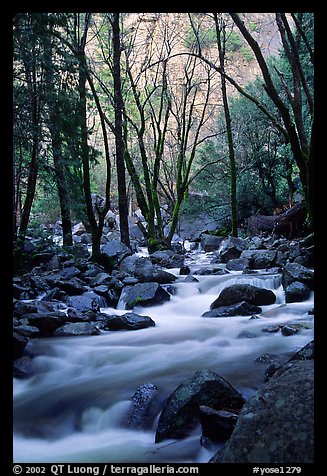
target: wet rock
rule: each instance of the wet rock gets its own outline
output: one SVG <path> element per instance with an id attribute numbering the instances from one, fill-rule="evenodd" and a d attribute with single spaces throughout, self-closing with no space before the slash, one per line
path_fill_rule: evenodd
<path id="1" fill-rule="evenodd" d="M 155 326 L 155 322 L 149 316 L 145 316 L 132 312 L 128 313 L 121 315 L 115 315 L 107 316 L 106 322 L 105 329 L 113 331 L 120 330 L 134 330 L 143 329 L 149 327 Z"/>
<path id="2" fill-rule="evenodd" d="M 263 328 L 262 327 L 262 332 L 270 333 L 274 333 L 279 332 L 281 326 L 276 324 L 271 324 L 273 325 L 269 325 Z"/>
<path id="3" fill-rule="evenodd" d="M 183 266 L 184 262 L 184 256 L 177 254 L 170 250 L 163 250 L 161 251 L 157 251 L 151 254 L 150 254 L 149 258 L 152 263 L 153 264 L 158 265 L 165 268 L 179 268 Z"/>
<path id="4" fill-rule="evenodd" d="M 224 317 L 235 316 L 239 315 L 242 316 L 246 316 L 251 315 L 255 313 L 259 313 L 263 310 L 260 307 L 252 305 L 245 301 L 243 301 L 238 303 L 227 306 L 220 306 L 202 314 L 202 317 L 213 318 Z"/>
<path id="5" fill-rule="evenodd" d="M 225 240 L 220 251 L 219 255 L 217 256 L 219 261 L 219 262 L 226 263 L 231 259 L 236 259 L 240 257 L 242 252 L 246 249 L 246 244 L 244 240 L 243 239 L 230 236 L 230 237 Z"/>
<path id="6" fill-rule="evenodd" d="M 21 379 L 28 378 L 32 377 L 32 376 L 34 372 L 34 368 L 32 360 L 27 356 L 23 356 L 13 362 L 13 377 L 16 378 Z"/>
<path id="7" fill-rule="evenodd" d="M 282 368 L 282 363 L 278 361 L 272 361 L 268 366 L 265 371 L 264 381 L 267 382 L 276 372 Z"/>
<path id="8" fill-rule="evenodd" d="M 216 463 L 297 464 L 314 462 L 314 376 L 313 361 L 296 361 L 293 366 L 277 377 L 274 376 L 246 402 L 240 413 L 234 430 L 231 437 L 222 449 L 212 458 L 211 462 Z"/>
<path id="9" fill-rule="evenodd" d="M 26 345 L 28 341 L 29 340 L 25 337 L 20 335 L 15 332 L 13 334 L 13 358 L 14 360 L 20 358 L 23 354 Z"/>
<path id="10" fill-rule="evenodd" d="M 217 299 L 211 304 L 210 308 L 211 310 L 221 306 L 226 306 L 240 302 L 244 301 L 255 306 L 274 304 L 276 300 L 276 297 L 273 291 L 263 288 L 261 288 L 247 284 L 234 284 L 236 285 L 229 286 L 223 289 Z"/>
<path id="11" fill-rule="evenodd" d="M 226 269 L 227 269 L 230 271 L 242 271 L 248 268 L 249 262 L 249 258 L 245 257 L 239 257 L 241 258 L 231 259 L 229 260 L 226 265 Z"/>
<path id="12" fill-rule="evenodd" d="M 73 235 L 77 235 L 79 236 L 85 233 L 86 231 L 85 227 L 82 222 L 80 222 L 75 225 L 74 225 L 72 229 L 72 233 Z"/>
<path id="13" fill-rule="evenodd" d="M 66 251 L 68 252 L 76 258 L 87 258 L 90 256 L 87 245 L 86 244 L 78 243 L 74 243 L 74 244 L 70 246 L 66 246 Z"/>
<path id="14" fill-rule="evenodd" d="M 63 301 L 67 297 L 67 293 L 58 287 L 54 287 L 54 288 L 47 292 L 41 300 L 41 301 L 45 300 L 46 301 L 50 301 L 54 300 Z"/>
<path id="15" fill-rule="evenodd" d="M 186 276 L 190 274 L 191 271 L 189 267 L 187 266 L 182 266 L 180 269 L 179 274 L 182 275 L 186 275 Z"/>
<path id="16" fill-rule="evenodd" d="M 155 282 L 150 282 L 146 283 L 139 283 L 133 286 L 124 288 L 122 293 L 121 298 L 124 302 L 127 309 L 132 309 L 136 306 L 150 306 L 157 305 L 170 300 L 170 295 L 162 286 Z"/>
<path id="17" fill-rule="evenodd" d="M 310 360 L 314 359 L 314 340 L 312 340 L 305 346 L 296 353 L 289 361 L 290 362 L 297 360 Z"/>
<path id="18" fill-rule="evenodd" d="M 189 434 L 199 422 L 200 414 L 200 406 L 205 405 L 217 410 L 223 410 L 240 409 L 243 405 L 245 401 L 242 395 L 224 379 L 217 374 L 209 370 L 198 371 L 190 378 L 181 383 L 173 392 L 166 401 L 160 416 L 155 438 L 156 443 L 169 438 L 178 439 L 183 438 Z"/>
<path id="19" fill-rule="evenodd" d="M 149 258 L 141 257 L 135 255 L 129 256 L 122 261 L 119 266 L 120 270 L 128 274 L 133 275 L 141 281 L 142 283 L 147 282 L 155 282 L 163 284 L 166 283 L 170 283 L 176 280 L 176 277 L 171 273 L 165 271 L 159 268 L 153 264 Z"/>
<path id="20" fill-rule="evenodd" d="M 285 325 L 281 327 L 281 331 L 282 335 L 286 336 L 290 336 L 298 333 L 300 329 L 292 325 Z"/>
<path id="21" fill-rule="evenodd" d="M 37 311 L 37 307 L 35 302 L 24 302 L 19 300 L 15 300 L 13 304 L 13 313 L 15 316 L 19 316 L 19 317 L 25 314 L 32 313 L 36 313 Z"/>
<path id="22" fill-rule="evenodd" d="M 103 255 L 106 259 L 111 260 L 113 264 L 114 263 L 119 264 L 126 256 L 131 255 L 131 250 L 125 244 L 118 240 L 111 240 L 108 244 L 102 245 L 100 247 L 101 255 Z"/>
<path id="23" fill-rule="evenodd" d="M 199 280 L 192 275 L 190 274 L 188 275 L 187 275 L 183 282 L 188 283 L 195 282 L 199 282 Z"/>
<path id="24" fill-rule="evenodd" d="M 254 338 L 258 337 L 258 334 L 252 332 L 247 330 L 245 330 L 241 331 L 238 335 L 237 338 Z"/>
<path id="25" fill-rule="evenodd" d="M 87 291 L 87 288 L 82 281 L 78 278 L 72 278 L 70 279 L 64 280 L 60 280 L 56 281 L 56 285 L 62 290 L 69 295 L 78 295 L 82 294 Z"/>
<path id="26" fill-rule="evenodd" d="M 140 385 L 132 397 L 131 407 L 128 413 L 127 420 L 127 425 L 128 427 L 140 430 L 150 428 L 156 413 L 156 407 L 157 387 L 151 383 Z"/>
<path id="27" fill-rule="evenodd" d="M 39 334 L 39 330 L 38 328 L 34 326 L 30 326 L 26 324 L 22 324 L 15 327 L 15 332 L 22 336 L 27 337 L 37 337 Z"/>
<path id="28" fill-rule="evenodd" d="M 76 309 L 83 312 L 90 310 L 99 311 L 100 305 L 103 301 L 100 300 L 103 298 L 95 293 L 89 292 L 78 296 L 69 296 L 66 300 L 67 305 Z"/>
<path id="29" fill-rule="evenodd" d="M 298 281 L 308 286 L 311 291 L 314 287 L 314 271 L 301 265 L 297 263 L 288 263 L 283 270 L 282 278 L 282 282 L 284 289 L 294 282 Z"/>
<path id="30" fill-rule="evenodd" d="M 76 267 L 74 266 L 70 266 L 63 269 L 58 272 L 58 275 L 65 280 L 69 280 L 73 278 L 75 278 L 81 275 L 81 271 Z"/>
<path id="31" fill-rule="evenodd" d="M 56 329 L 53 334 L 54 337 L 60 337 L 81 336 L 88 336 L 101 334 L 100 333 L 99 329 L 93 324 L 89 322 L 69 322 Z"/>
<path id="32" fill-rule="evenodd" d="M 248 267 L 254 269 L 264 269 L 274 267 L 276 262 L 277 254 L 276 250 L 244 250 L 241 255 L 239 259 L 248 259 L 249 262 Z"/>
<path id="33" fill-rule="evenodd" d="M 201 444 L 204 446 L 210 446 L 210 442 L 223 442 L 227 440 L 232 433 L 234 428 L 237 421 L 238 416 L 236 413 L 220 410 L 216 410 L 210 407 L 203 405 L 199 406 L 200 412 L 200 420 L 202 429 Z"/>
<path id="34" fill-rule="evenodd" d="M 228 271 L 219 267 L 202 267 L 201 269 L 195 270 L 193 274 L 196 275 L 223 275 L 228 274 Z"/>
<path id="35" fill-rule="evenodd" d="M 77 310 L 73 308 L 68 308 L 67 311 L 67 321 L 70 322 L 87 322 L 90 320 L 90 316 L 86 312 L 82 312 Z"/>
<path id="36" fill-rule="evenodd" d="M 310 295 L 310 288 L 306 285 L 303 283 L 299 281 L 294 281 L 286 287 L 285 292 L 285 299 L 286 303 L 299 302 L 305 301 L 305 300 L 309 299 Z"/>
<path id="37" fill-rule="evenodd" d="M 63 325 L 66 320 L 66 315 L 61 312 L 47 312 L 49 313 L 44 313 L 28 314 L 28 321 L 29 325 L 36 327 L 39 329 L 41 335 L 46 336 L 51 335 L 59 327 Z"/>
<path id="38" fill-rule="evenodd" d="M 223 237 L 203 233 L 201 236 L 201 247 L 203 251 L 207 252 L 211 252 L 219 249 L 224 239 Z"/>

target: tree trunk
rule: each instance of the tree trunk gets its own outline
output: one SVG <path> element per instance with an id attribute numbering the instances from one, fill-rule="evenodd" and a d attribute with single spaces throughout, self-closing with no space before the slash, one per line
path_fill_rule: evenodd
<path id="1" fill-rule="evenodd" d="M 230 167 L 230 192 L 231 214 L 231 220 L 232 228 L 231 232 L 232 236 L 236 237 L 238 236 L 237 223 L 237 183 L 236 164 L 233 139 L 231 120 L 228 102 L 225 73 L 225 35 L 224 26 L 219 26 L 217 13 L 214 13 L 215 24 L 216 28 L 217 43 L 219 55 L 219 59 L 221 71 L 221 86 L 225 119 L 228 144 Z M 220 38 L 222 34 L 224 38 Z"/>
<path id="2" fill-rule="evenodd" d="M 37 137 L 34 137 L 33 142 L 32 154 L 29 171 L 26 196 L 23 208 L 20 226 L 18 236 L 18 251 L 20 252 L 23 250 L 25 238 L 29 221 L 32 206 L 35 194 L 36 185 L 36 181 L 38 173 L 39 163 L 39 141 Z"/>
<path id="3" fill-rule="evenodd" d="M 61 213 L 63 236 L 63 246 L 70 246 L 73 244 L 72 233 L 72 226 L 70 212 L 70 202 L 65 172 L 65 168 L 63 162 L 61 141 L 60 132 L 58 128 L 59 113 L 58 112 L 58 99 L 55 87 L 53 73 L 52 49 L 51 45 L 47 45 L 49 53 L 49 59 L 45 76 L 47 89 L 47 99 L 49 111 L 49 129 L 51 138 L 55 173 L 59 200 Z"/>
<path id="4" fill-rule="evenodd" d="M 302 149 L 298 134 L 289 110 L 279 95 L 275 87 L 266 62 L 263 56 L 260 48 L 258 44 L 247 29 L 237 13 L 230 13 L 230 15 L 253 51 L 255 55 L 262 73 L 265 82 L 264 89 L 275 105 L 281 115 L 288 137 L 294 159 L 299 169 L 299 175 L 303 187 L 307 208 L 312 214 L 313 210 L 313 192 L 308 187 L 312 180 L 308 180 L 308 168 L 307 163 L 308 157 L 305 151 Z M 311 221 L 313 225 L 313 213 L 312 218 Z"/>
<path id="5" fill-rule="evenodd" d="M 120 39 L 120 24 L 119 26 L 120 17 L 120 13 L 113 13 L 112 29 L 113 33 L 113 69 L 114 91 L 115 126 L 116 159 L 118 185 L 119 203 L 120 227 L 121 241 L 129 247 L 130 247 L 128 220 L 128 203 L 126 189 L 125 167 L 124 158 L 124 148 L 122 124 L 122 117 L 123 103 L 121 82 L 120 65 L 121 50 Z"/>

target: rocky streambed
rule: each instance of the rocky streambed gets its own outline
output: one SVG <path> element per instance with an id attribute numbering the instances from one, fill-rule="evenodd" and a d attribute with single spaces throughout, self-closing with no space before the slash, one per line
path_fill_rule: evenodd
<path id="1" fill-rule="evenodd" d="M 185 253 L 159 252 L 147 256 L 139 250 L 133 253 L 118 241 L 104 245 L 103 250 L 115 263 L 110 269 L 91 262 L 84 245 L 80 244 L 67 251 L 57 247 L 34 253 L 32 269 L 14 278 L 14 459 L 18 462 L 178 462 L 233 462 L 292 463 L 311 462 L 313 458 L 313 341 L 314 304 L 313 236 L 293 241 L 268 237 L 243 240 L 231 238 L 216 240 L 203 238 L 202 251 Z"/>

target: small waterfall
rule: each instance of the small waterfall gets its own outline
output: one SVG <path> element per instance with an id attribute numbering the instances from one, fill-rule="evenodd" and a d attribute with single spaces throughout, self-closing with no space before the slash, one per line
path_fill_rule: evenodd
<path id="1" fill-rule="evenodd" d="M 198 282 L 185 283 L 180 276 L 172 286 L 176 289 L 169 302 L 151 307 L 137 307 L 135 312 L 150 316 L 156 323 L 155 327 L 131 331 L 106 331 L 97 336 L 35 339 L 27 347 L 32 346 L 34 376 L 23 380 L 14 379 L 14 462 L 65 462 L 170 463 L 188 463 L 207 462 L 217 449 L 206 450 L 200 444 L 201 429 L 197 428 L 193 434 L 182 440 L 172 440 L 159 444 L 154 443 L 156 421 L 147 431 L 128 428 L 125 423 L 132 397 L 139 386 L 148 383 L 156 385 L 161 407 L 172 391 L 185 379 L 193 375 L 196 370 L 209 369 L 218 373 L 248 398 L 263 382 L 266 365 L 256 361 L 260 355 L 269 353 L 284 362 L 313 338 L 313 316 L 307 313 L 313 306 L 313 292 L 306 302 L 286 304 L 279 274 L 245 274 L 233 272 L 222 275 L 196 275 Z M 236 316 L 225 318 L 205 318 L 201 317 L 224 288 L 233 284 L 248 284 L 273 290 L 277 298 L 275 305 L 262 306 L 263 311 L 256 320 L 247 316 Z M 279 332 L 265 332 L 265 327 L 272 325 L 280 326 L 292 322 L 302 326 L 300 332 L 291 336 L 284 336 Z M 117 309 L 103 308 L 104 313 L 125 313 L 124 291 Z M 198 252 L 197 268 L 211 256 Z M 253 338 L 241 338 L 246 332 Z"/>

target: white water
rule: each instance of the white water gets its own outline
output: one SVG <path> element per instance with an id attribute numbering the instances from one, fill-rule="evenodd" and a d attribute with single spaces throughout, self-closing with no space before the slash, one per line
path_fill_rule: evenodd
<path id="1" fill-rule="evenodd" d="M 313 306 L 313 295 L 305 303 L 285 304 L 279 275 L 245 276 L 237 273 L 219 276 L 197 276 L 199 283 L 183 283 L 181 277 L 175 285 L 176 292 L 168 303 L 150 308 L 134 308 L 135 312 L 151 316 L 156 323 L 155 327 L 134 331 L 105 332 L 98 336 L 82 337 L 37 339 L 32 346 L 37 355 L 33 360 L 36 374 L 28 380 L 14 380 L 14 462 L 88 462 L 177 463 L 207 462 L 215 450 L 208 451 L 199 445 L 201 429 L 197 428 L 192 435 L 180 441 L 170 440 L 155 445 L 154 438 L 159 412 L 151 427 L 145 431 L 133 430 L 126 427 L 125 421 L 130 405 L 130 399 L 140 384 L 153 383 L 158 387 L 160 408 L 168 396 L 184 379 L 192 376 L 196 370 L 209 368 L 224 377 L 247 398 L 262 385 L 266 364 L 254 361 L 263 353 L 275 354 L 281 360 L 286 360 L 313 338 L 313 317 L 307 313 Z M 277 294 L 276 305 L 264 306 L 260 319 L 250 320 L 250 317 L 202 318 L 223 287 L 236 283 L 247 283 L 271 289 Z M 272 324 L 297 321 L 309 327 L 292 336 L 262 332 L 262 328 Z M 237 338 L 243 329 L 257 334 L 257 338 Z M 202 265 L 210 260 L 207 255 L 200 254 Z M 109 313 L 124 313 L 124 310 L 102 309 Z M 189 261 L 191 268 L 196 269 L 195 261 Z"/>

